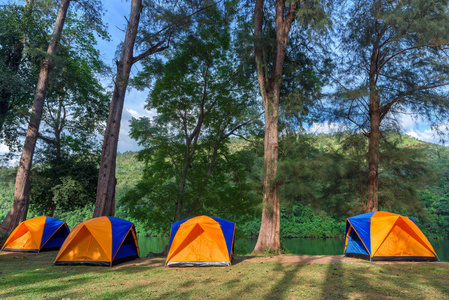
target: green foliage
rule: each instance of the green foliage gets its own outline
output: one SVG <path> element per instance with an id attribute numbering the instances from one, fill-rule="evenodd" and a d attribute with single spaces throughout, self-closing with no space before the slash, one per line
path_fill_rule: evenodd
<path id="1" fill-rule="evenodd" d="M 0 80 L 1 84 L 0 91 L 0 139 L 4 144 L 8 145 L 11 150 L 15 151 L 19 150 L 22 143 L 17 138 L 22 134 L 20 128 L 23 114 L 28 112 L 31 106 L 31 102 L 39 69 L 38 65 L 41 61 L 36 58 L 35 53 L 42 52 L 44 46 L 48 45 L 46 28 L 51 24 L 51 11 L 41 6 L 40 0 L 39 3 L 34 4 L 27 8 L 21 5 L 10 4 L 0 5 Z M 10 158 L 7 154 L 5 158 Z"/>
<path id="2" fill-rule="evenodd" d="M 224 8 L 215 6 L 201 12 L 197 17 L 199 26 L 193 32 L 177 43 L 161 57 L 153 56 L 143 61 L 144 69 L 133 80 L 134 85 L 140 88 L 150 87 L 151 91 L 145 108 L 157 110 L 157 117 L 133 120 L 131 134 L 145 149 L 139 152 L 139 159 L 146 163 L 142 178 L 133 190 L 129 191 L 121 201 L 127 208 L 130 216 L 146 223 L 146 229 L 154 233 L 167 233 L 171 222 L 195 215 L 205 214 L 231 218 L 237 209 L 243 215 L 252 202 L 254 191 L 250 189 L 254 159 L 253 150 L 249 147 L 237 152 L 232 152 L 230 148 L 230 136 L 235 135 L 248 135 L 250 126 L 259 115 L 256 103 L 254 81 L 243 75 L 244 65 L 237 58 L 231 34 L 233 8 L 230 3 Z"/>
<path id="3" fill-rule="evenodd" d="M 297 205 L 293 205 L 289 210 L 285 209 L 281 211 L 281 220 L 282 224 L 281 229 L 281 237 L 341 237 L 344 235 L 345 225 L 345 217 L 336 217 L 334 218 L 328 214 L 322 211 L 315 211 L 312 207 L 299 204 Z"/>
<path id="4" fill-rule="evenodd" d="M 319 50 L 318 43 L 325 43 L 328 21 L 325 1 L 315 0 L 309 1 L 288 1 L 284 3 L 284 18 L 289 7 L 293 2 L 297 4 L 294 14 L 296 18 L 292 25 L 288 34 L 285 57 L 282 67 L 282 79 L 275 78 L 274 69 L 277 65 L 276 58 L 277 54 L 276 31 L 282 29 L 276 28 L 276 18 L 275 1 L 264 1 L 262 35 L 261 39 L 254 39 L 254 2 L 242 2 L 239 11 L 236 29 L 236 38 L 238 42 L 238 54 L 241 60 L 246 60 L 248 65 L 245 69 L 245 75 L 256 78 L 256 63 L 254 49 L 255 45 L 260 45 L 263 50 L 263 63 L 267 77 L 268 93 L 278 80 L 282 80 L 279 103 L 279 132 L 290 129 L 296 131 L 305 123 L 313 121 L 316 116 L 309 114 L 315 102 L 321 95 L 321 89 L 327 81 L 325 75 L 331 71 L 332 65 L 325 52 Z M 315 34 L 319 35 L 319 38 L 315 38 Z"/>
<path id="5" fill-rule="evenodd" d="M 85 207 L 77 209 L 70 211 L 56 211 L 54 217 L 59 219 L 65 221 L 71 230 L 78 224 L 82 222 L 92 218 L 93 213 L 94 209 L 94 205 L 86 205 Z"/>
<path id="6" fill-rule="evenodd" d="M 0 167 L 0 220 L 3 220 L 6 216 L 12 204 L 14 195 L 14 181 L 15 175 L 17 171 L 17 168 Z"/>
<path id="7" fill-rule="evenodd" d="M 301 139 L 309 142 L 301 148 L 315 148 L 304 152 L 311 152 L 310 157 L 319 157 L 319 152 L 347 151 L 346 156 L 338 161 L 341 166 L 324 163 L 321 172 L 317 172 L 309 182 L 317 181 L 311 187 L 307 187 L 307 181 L 301 183 L 301 179 L 292 179 L 291 183 L 286 183 L 281 196 L 281 237 L 340 237 L 344 234 L 346 217 L 360 214 L 359 179 L 348 171 L 358 170 L 356 163 L 358 161 L 356 148 L 344 148 L 338 136 L 321 134 L 315 137 L 305 137 Z M 449 161 L 449 151 L 447 147 L 421 142 L 403 135 L 396 143 L 398 149 L 415 150 L 418 158 L 422 159 L 433 174 L 424 180 L 417 180 L 414 190 L 416 199 L 410 199 L 410 205 L 404 204 L 398 198 L 398 204 L 388 207 L 380 205 L 382 209 L 412 217 L 428 237 L 449 237 L 449 177 L 446 172 Z M 139 234 L 165 235 L 169 233 L 169 221 L 154 219 L 137 219 L 129 214 L 128 205 L 121 199 L 141 181 L 145 166 L 144 162 L 138 161 L 136 153 L 128 152 L 118 155 L 117 160 L 116 216 L 135 222 Z M 236 238 L 256 237 L 260 228 L 260 206 L 249 206 L 241 216 L 238 209 L 225 217 L 237 222 Z M 12 168 L 0 168 L 0 219 L 4 218 L 12 203 L 14 191 L 14 178 L 16 170 Z M 250 165 L 261 166 L 261 152 L 248 152 L 248 141 L 232 138 L 228 146 L 232 153 L 240 153 L 242 161 Z M 56 210 L 54 216 L 68 222 L 70 228 L 92 216 L 93 208 L 90 204 L 82 208 L 69 211 Z M 245 175 L 251 184 L 247 186 L 247 191 L 254 194 L 249 196 L 255 200 L 251 203 L 257 203 L 261 194 L 260 177 L 261 169 L 253 169 Z M 239 242 L 234 246 L 242 253 L 246 253 L 247 245 L 243 242 Z M 34 210 L 32 206 L 28 216 L 30 218 L 42 215 Z M 401 168 L 405 158 L 401 158 L 399 163 Z M 249 155 L 255 156 L 250 160 L 244 159 Z M 210 213 L 221 215 L 219 210 Z M 342 173 L 337 172 L 331 168 L 338 168 Z M 302 194 L 310 196 L 310 198 L 300 197 Z M 407 198 L 398 193 L 405 202 Z M 387 179 L 392 180 L 389 175 L 386 171 Z M 413 188 L 413 181 L 407 184 Z M 331 176 L 326 175 L 327 172 L 335 174 Z M 402 185 L 394 188 L 399 191 Z M 303 170 L 310 174 L 312 170 Z M 298 191 L 294 192 L 297 185 Z M 391 174 L 398 170 L 394 169 Z"/>
<path id="8" fill-rule="evenodd" d="M 281 202 L 281 237 L 285 238 L 302 237 L 314 238 L 325 237 L 341 237 L 344 235 L 345 227 L 345 217 L 343 216 L 330 215 L 329 213 L 315 209 L 309 205 L 304 205 L 300 203 L 291 205 L 290 203 Z M 240 237 L 257 237 L 260 227 L 260 217 L 256 214 L 253 218 L 239 221 L 237 228 L 240 232 Z"/>
<path id="9" fill-rule="evenodd" d="M 107 114 L 109 97 L 102 85 L 100 76 L 110 70 L 104 64 L 96 47 L 97 39 L 109 39 L 101 17 L 103 10 L 100 1 L 75 1 L 70 5 L 57 54 L 53 56 L 54 67 L 50 75 L 49 84 L 46 94 L 46 104 L 43 114 L 39 137 L 47 146 L 43 154 L 40 148 L 37 152 L 38 160 L 52 152 L 59 157 L 61 150 L 89 153 L 94 152 L 96 147 L 95 133 L 101 134 Z M 59 3 L 44 1 L 32 1 L 29 7 L 10 5 L 1 6 L 0 37 L 0 77 L 4 83 L 0 91 L 0 138 L 10 149 L 7 159 L 21 149 L 22 144 L 18 139 L 27 131 L 22 126 L 28 122 L 35 86 L 39 73 L 41 62 L 44 57 L 50 40 Z"/>
<path id="10" fill-rule="evenodd" d="M 99 144 L 96 137 L 103 134 L 105 122 L 107 118 L 110 95 L 101 84 L 101 77 L 107 74 L 109 69 L 102 60 L 100 53 L 96 48 L 97 42 L 97 36 L 103 39 L 109 39 L 101 19 L 98 15 L 102 13 L 101 6 L 97 12 L 92 12 L 93 7 L 86 7 L 78 3 L 69 11 L 65 21 L 61 42 L 59 46 L 54 68 L 50 74 L 49 84 L 46 96 L 46 104 L 43 114 L 43 123 L 40 129 L 40 138 L 44 143 L 44 149 L 38 152 L 38 157 L 43 160 L 62 159 L 75 154 L 87 155 L 99 152 Z M 88 5 L 98 6 L 98 2 L 92 1 Z"/>
<path id="11" fill-rule="evenodd" d="M 98 164 L 95 159 L 84 157 L 80 159 L 73 156 L 71 158 L 57 161 L 51 161 L 44 166 L 35 167 L 32 171 L 30 182 L 31 187 L 30 198 L 31 198 L 30 205 L 32 210 L 39 215 L 48 215 L 52 216 L 55 211 L 67 212 L 93 204 L 95 200 L 98 175 Z"/>
<path id="12" fill-rule="evenodd" d="M 362 1 L 350 1 L 338 7 L 335 16 L 336 34 L 334 38 L 339 45 L 339 51 L 336 51 L 334 60 L 338 62 L 336 72 L 329 74 L 333 80 L 333 92 L 323 101 L 325 108 L 321 108 L 324 112 L 331 111 L 333 118 L 367 134 L 370 130 L 370 118 L 373 111 L 370 107 L 377 101 L 379 108 L 380 121 L 383 129 L 400 129 L 400 118 L 404 115 L 428 122 L 443 135 L 447 133 L 447 126 L 442 126 L 447 119 L 449 110 L 448 91 L 443 87 L 449 83 L 449 62 L 447 54 L 447 42 L 449 38 L 449 14 L 447 8 L 449 0 L 410 0 L 393 2 L 382 0 L 364 0 Z"/>

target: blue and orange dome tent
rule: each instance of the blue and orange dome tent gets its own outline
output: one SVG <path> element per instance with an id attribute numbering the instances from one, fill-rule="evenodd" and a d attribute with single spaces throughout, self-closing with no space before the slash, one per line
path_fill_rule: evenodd
<path id="1" fill-rule="evenodd" d="M 70 231 L 66 223 L 60 220 L 49 217 L 43 216 L 27 220 L 19 224 L 9 236 L 2 248 L 3 251 L 32 252 L 39 252 L 45 250 L 55 250 L 60 248 Z"/>
<path id="2" fill-rule="evenodd" d="M 235 223 L 214 217 L 202 216 L 186 219 L 172 224 L 166 266 L 173 266 L 177 267 L 188 266 L 230 266 L 232 258 L 235 228 Z"/>
<path id="3" fill-rule="evenodd" d="M 415 223 L 413 219 L 393 213 L 380 211 L 363 214 L 348 218 L 346 222 L 345 256 L 366 258 L 372 261 L 383 260 L 399 260 L 422 261 L 434 261 L 438 260 L 437 254 L 428 240 Z"/>
<path id="4" fill-rule="evenodd" d="M 139 257 L 139 250 L 134 223 L 114 217 L 108 217 L 104 216 L 91 219 L 83 222 L 77 225 L 70 234 L 62 246 L 54 262 L 54 265 L 77 265 L 82 264 L 112 266 L 118 263 L 134 259 Z"/>

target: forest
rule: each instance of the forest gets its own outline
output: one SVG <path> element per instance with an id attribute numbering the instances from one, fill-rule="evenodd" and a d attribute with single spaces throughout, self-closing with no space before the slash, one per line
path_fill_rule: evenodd
<path id="1" fill-rule="evenodd" d="M 172 222 L 199 215 L 217 216 L 237 223 L 237 236 L 259 237 L 253 253 L 281 250 L 281 237 L 344 237 L 346 218 L 367 212 L 386 211 L 412 217 L 429 238 L 449 238 L 449 149 L 445 144 L 449 136 L 449 0 L 368 1 L 283 0 L 161 1 L 133 0 L 119 4 L 128 8 L 119 37 L 111 36 L 113 25 L 104 20 L 108 5 L 98 0 L 28 0 L 0 3 L 0 140 L 3 151 L 0 170 L 0 235 L 3 239 L 24 219 L 45 215 L 65 220 L 70 228 L 91 217 L 114 216 L 134 222 L 140 235 L 168 236 Z M 129 122 L 129 132 L 122 132 L 123 114 L 127 111 L 131 90 L 143 95 L 139 104 L 145 113 L 136 113 Z M 405 119 L 411 120 L 415 129 L 432 133 L 432 141 L 422 141 L 408 134 Z M 105 60 L 102 44 L 119 39 L 112 62 Z M 119 141 L 131 138 L 138 147 L 133 151 L 120 151 Z M 333 129 L 320 134 L 312 130 L 316 124 Z"/>
<path id="2" fill-rule="evenodd" d="M 416 202 L 404 208 L 402 204 L 385 203 L 385 210 L 399 212 L 403 214 L 412 216 L 418 221 L 423 232 L 430 238 L 449 238 L 449 178 L 447 174 L 447 165 L 449 161 L 449 148 L 442 146 L 421 142 L 406 136 L 401 136 L 398 147 L 403 148 L 414 149 L 422 159 L 421 164 L 427 171 L 428 178 L 420 178 L 424 182 L 417 186 L 413 180 L 409 185 L 412 193 L 409 199 Z M 320 189 L 312 188 L 307 192 L 307 197 L 290 198 L 286 195 L 281 205 L 281 215 L 282 221 L 281 236 L 286 238 L 301 237 L 340 238 L 344 236 L 345 220 L 348 216 L 357 213 L 359 198 L 357 194 L 351 198 L 345 193 L 337 194 L 321 194 Z M 129 213 L 129 208 L 125 202 L 126 196 L 140 181 L 144 171 L 145 164 L 137 159 L 139 153 L 131 152 L 117 154 L 117 181 L 116 194 L 117 200 L 116 217 L 125 218 L 135 222 L 139 234 L 153 236 L 167 236 L 171 224 L 169 219 L 155 222 L 147 218 L 140 218 Z M 229 218 L 238 221 L 237 234 L 241 237 L 257 237 L 260 226 L 260 210 L 257 206 L 258 198 L 255 191 L 254 205 L 245 215 L 232 213 L 224 215 Z M 14 176 L 17 171 L 13 168 L 1 168 L 0 175 L 6 187 L 0 194 L 1 220 L 6 215 L 7 209 L 11 206 L 14 193 Z M 91 217 L 94 208 L 92 200 L 90 205 L 72 210 L 58 209 L 54 212 L 55 217 L 66 221 L 70 228 Z M 339 152 L 341 148 L 336 135 L 329 134 L 309 135 L 314 150 L 321 152 Z M 345 200 L 346 210 L 325 210 L 319 203 L 321 197 L 326 199 L 330 197 L 337 197 Z M 247 142 L 237 138 L 230 145 L 231 151 L 240 151 L 249 146 Z M 47 212 L 31 204 L 29 218 L 42 215 Z M 348 186 L 354 184 L 354 178 L 342 176 L 339 180 Z M 395 193 L 394 189 L 389 189 L 384 193 Z M 348 162 L 343 159 L 337 164 L 344 164 Z M 261 177 L 259 169 L 255 177 Z M 305 185 L 307 181 L 303 179 L 301 186 Z M 319 184 L 324 185 L 325 181 L 321 180 Z M 312 178 L 317 181 L 318 176 Z"/>

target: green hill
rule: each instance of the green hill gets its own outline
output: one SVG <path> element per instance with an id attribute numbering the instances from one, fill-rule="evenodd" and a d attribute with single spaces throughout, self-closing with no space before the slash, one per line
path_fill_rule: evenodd
<path id="1" fill-rule="evenodd" d="M 426 213 L 424 216 L 413 216 L 423 228 L 424 232 L 430 236 L 435 237 L 449 236 L 449 147 L 423 142 L 407 136 L 402 136 L 399 142 L 399 147 L 418 149 L 423 152 L 429 169 L 435 174 L 425 182 L 424 187 L 418 190 L 418 195 Z M 328 215 L 315 211 L 312 207 L 298 203 L 282 214 L 283 222 L 283 236 L 332 236 L 341 235 L 344 230 L 344 221 L 346 216 Z M 142 174 L 144 163 L 137 160 L 137 153 L 131 152 L 125 152 L 117 156 L 117 181 L 116 194 L 117 204 L 116 215 L 123 218 L 127 218 L 126 209 L 120 205 L 120 198 L 137 184 Z M 14 192 L 14 183 L 15 168 L 1 167 L 0 172 L 0 219 L 3 219 L 11 206 Z M 65 220 L 71 228 L 79 222 L 91 217 L 94 207 L 87 207 L 71 212 L 56 212 L 54 216 Z M 336 150 L 341 146 L 338 139 L 338 135 L 319 134 L 314 142 L 316 147 L 324 151 Z M 259 227 L 259 218 L 256 213 L 254 219 L 241 222 L 242 235 L 256 235 Z M 238 151 L 249 145 L 244 140 L 237 139 L 232 142 L 234 150 Z M 35 212 L 29 211 L 29 217 L 35 216 Z"/>

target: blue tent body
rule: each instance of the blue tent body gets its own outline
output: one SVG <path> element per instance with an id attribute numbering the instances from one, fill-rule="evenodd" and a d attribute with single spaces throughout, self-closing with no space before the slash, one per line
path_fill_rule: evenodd
<path id="1" fill-rule="evenodd" d="M 354 227 L 355 231 L 352 231 L 348 237 L 346 249 L 346 254 L 350 253 L 363 255 L 369 256 L 367 249 L 372 249 L 370 244 L 371 240 L 370 233 L 370 227 L 371 223 L 370 220 L 374 212 L 363 214 L 349 218 L 346 224 L 346 236 L 351 225 Z"/>
<path id="2" fill-rule="evenodd" d="M 47 217 L 43 233 L 41 245 L 42 246 L 41 250 L 59 249 L 62 245 L 68 235 L 69 235 L 70 231 L 67 225 L 62 221 L 51 217 Z"/>
<path id="3" fill-rule="evenodd" d="M 134 224 L 128 221 L 118 218 L 112 217 L 108 217 L 111 223 L 112 228 L 113 238 L 112 253 L 116 253 L 112 265 L 122 261 L 126 261 L 128 257 L 133 258 L 137 258 L 139 255 L 139 251 L 137 242 L 132 234 L 136 234 L 135 228 Z"/>

